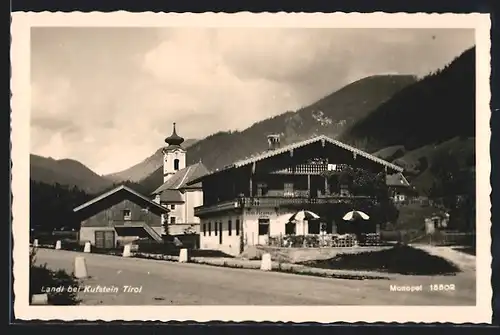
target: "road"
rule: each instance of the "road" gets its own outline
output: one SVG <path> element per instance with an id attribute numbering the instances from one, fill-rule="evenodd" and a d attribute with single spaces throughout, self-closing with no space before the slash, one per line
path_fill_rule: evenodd
<path id="1" fill-rule="evenodd" d="M 118 292 L 105 293 L 80 291 L 79 296 L 82 305 L 475 305 L 475 288 L 473 276 L 443 276 L 437 277 L 405 276 L 392 280 L 355 280 L 326 278 L 253 270 L 224 268 L 197 264 L 190 264 L 93 254 L 87 254 L 61 250 L 39 249 L 37 253 L 37 263 L 41 264 L 46 263 L 49 269 L 64 269 L 70 274 L 73 270 L 74 257 L 85 256 L 89 278 L 82 281 L 81 286 L 96 287 L 116 287 Z M 423 284 L 423 290 L 416 292 L 392 292 L 389 285 L 419 285 Z M 455 290 L 447 292 L 430 292 L 428 284 L 455 284 Z M 123 286 L 142 287 L 140 293 L 124 292 Z"/>

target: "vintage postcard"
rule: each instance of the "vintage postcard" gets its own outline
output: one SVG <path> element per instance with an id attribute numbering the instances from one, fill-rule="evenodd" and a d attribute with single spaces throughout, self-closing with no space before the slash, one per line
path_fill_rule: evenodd
<path id="1" fill-rule="evenodd" d="M 25 320 L 98 320 L 346 322 L 428 322 L 491 323 L 490 184 L 489 130 L 490 18 L 481 14 L 249 14 L 137 14 L 118 12 L 112 13 L 14 13 L 12 21 L 12 118 L 13 268 L 16 317 Z"/>

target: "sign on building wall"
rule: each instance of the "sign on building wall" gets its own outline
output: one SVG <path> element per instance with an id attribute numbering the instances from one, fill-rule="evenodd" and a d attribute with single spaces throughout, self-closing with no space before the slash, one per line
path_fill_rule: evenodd
<path id="1" fill-rule="evenodd" d="M 291 215 L 296 212 L 288 210 L 258 210 L 251 209 L 253 210 L 247 210 L 245 214 L 249 216 L 255 216 L 264 217 L 277 216 L 285 214 L 289 214 Z"/>

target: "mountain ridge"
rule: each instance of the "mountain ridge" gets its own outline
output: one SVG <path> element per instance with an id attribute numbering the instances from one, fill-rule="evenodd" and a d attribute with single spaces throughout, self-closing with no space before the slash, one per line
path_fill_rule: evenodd
<path id="1" fill-rule="evenodd" d="M 116 172 L 104 175 L 104 177 L 114 182 L 121 182 L 125 181 L 138 182 L 146 178 L 152 173 L 161 167 L 163 163 L 163 152 L 162 154 L 163 147 L 160 147 L 151 155 L 146 158 L 140 162 L 126 169 Z M 197 139 L 186 139 L 181 146 L 186 150 L 198 141 Z"/>
<path id="2" fill-rule="evenodd" d="M 412 75 L 374 75 L 355 81 L 307 106 L 294 111 L 289 111 L 267 119 L 256 122 L 249 127 L 241 131 L 222 131 L 212 134 L 190 146 L 187 152 L 187 165 L 201 161 L 210 170 L 214 170 L 260 151 L 264 151 L 267 147 L 266 135 L 273 133 L 281 134 L 281 140 L 283 145 L 303 140 L 321 134 L 335 138 L 340 134 L 343 128 L 354 122 L 360 117 L 368 114 L 378 106 L 392 97 L 395 93 L 417 81 L 416 77 Z M 139 182 L 149 189 L 161 183 L 163 179 L 162 170 L 160 166 L 151 174 Z"/>
<path id="3" fill-rule="evenodd" d="M 48 184 L 59 184 L 73 186 L 90 193 L 94 193 L 111 185 L 112 185 L 112 181 L 96 173 L 82 163 L 76 160 L 67 158 L 61 159 L 56 159 L 49 157 L 45 157 L 35 154 L 30 154 L 30 179 L 34 181 L 47 183 Z"/>
<path id="4" fill-rule="evenodd" d="M 475 46 L 464 52 L 443 68 L 438 70 L 396 93 L 390 100 L 382 104 L 370 114 L 348 127 L 339 138 L 342 142 L 353 145 L 368 152 L 373 152 L 379 157 L 404 167 L 409 180 L 415 185 L 420 194 L 429 195 L 435 183 L 440 181 L 434 172 L 450 164 L 459 171 L 473 171 L 475 167 Z M 442 156 L 454 162 L 443 162 Z"/>

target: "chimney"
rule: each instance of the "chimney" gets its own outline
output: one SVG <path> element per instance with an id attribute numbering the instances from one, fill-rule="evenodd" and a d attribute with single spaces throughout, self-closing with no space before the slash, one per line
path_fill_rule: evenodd
<path id="1" fill-rule="evenodd" d="M 279 148 L 280 146 L 280 135 L 278 134 L 272 134 L 267 136 L 268 142 L 268 150 L 271 151 Z"/>

